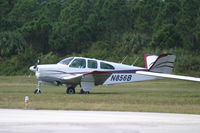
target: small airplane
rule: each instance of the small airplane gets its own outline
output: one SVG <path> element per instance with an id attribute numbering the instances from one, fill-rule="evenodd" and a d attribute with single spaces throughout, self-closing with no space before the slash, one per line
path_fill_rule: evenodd
<path id="1" fill-rule="evenodd" d="M 88 94 L 93 87 L 97 85 L 105 85 L 123 83 L 133 82 L 140 81 L 155 80 L 165 78 L 170 78 L 194 81 L 200 82 L 200 78 L 193 77 L 187 76 L 175 75 L 171 74 L 173 69 L 176 56 L 171 54 L 163 54 L 158 56 L 150 54 L 145 54 L 144 58 L 146 66 L 145 68 L 133 66 L 134 65 L 126 65 L 121 63 L 117 63 L 90 58 L 78 57 L 72 57 L 66 58 L 57 63 L 58 64 L 39 65 L 39 60 L 35 65 L 30 67 L 29 69 L 34 72 L 38 81 L 37 89 L 33 92 L 40 95 L 41 91 L 39 88 L 41 84 L 53 85 L 57 86 L 60 85 L 65 84 L 67 88 L 66 91 L 67 94 L 75 94 L 75 87 L 80 84 L 81 89 L 80 94 Z"/>

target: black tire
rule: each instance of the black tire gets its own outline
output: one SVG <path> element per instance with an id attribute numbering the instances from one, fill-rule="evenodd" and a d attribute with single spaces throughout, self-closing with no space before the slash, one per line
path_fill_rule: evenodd
<path id="1" fill-rule="evenodd" d="M 80 91 L 80 94 L 84 94 L 84 90 L 82 88 Z"/>
<path id="2" fill-rule="evenodd" d="M 41 90 L 36 89 L 34 92 L 34 94 L 41 94 L 42 93 Z"/>
<path id="3" fill-rule="evenodd" d="M 80 94 L 90 94 L 90 92 L 88 91 L 84 91 L 82 88 L 80 91 Z"/>
<path id="4" fill-rule="evenodd" d="M 75 94 L 75 88 L 71 87 L 67 88 L 67 89 L 66 93 L 69 94 Z"/>

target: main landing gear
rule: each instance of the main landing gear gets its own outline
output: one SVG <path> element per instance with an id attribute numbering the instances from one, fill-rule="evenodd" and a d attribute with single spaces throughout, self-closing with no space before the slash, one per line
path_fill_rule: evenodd
<path id="1" fill-rule="evenodd" d="M 67 86 L 66 93 L 67 94 L 75 94 L 75 87 L 77 86 Z M 80 91 L 80 94 L 90 94 L 90 92 L 88 91 L 84 91 L 82 88 Z"/>
<path id="2" fill-rule="evenodd" d="M 90 92 L 88 91 L 84 91 L 82 88 L 80 91 L 80 94 L 90 94 Z"/>
<path id="3" fill-rule="evenodd" d="M 41 94 L 42 93 L 40 89 L 39 88 L 41 84 L 42 83 L 38 82 L 37 87 L 37 88 L 34 92 L 34 94 Z"/>
<path id="4" fill-rule="evenodd" d="M 71 86 L 67 88 L 66 93 L 69 94 L 75 94 L 75 87 Z"/>

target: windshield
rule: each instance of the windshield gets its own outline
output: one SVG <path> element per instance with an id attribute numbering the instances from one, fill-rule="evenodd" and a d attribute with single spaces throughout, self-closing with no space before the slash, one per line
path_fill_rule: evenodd
<path id="1" fill-rule="evenodd" d="M 67 65 L 75 58 L 73 57 L 68 57 L 70 58 L 66 58 L 62 60 L 59 62 L 58 63 L 58 64 L 62 64 Z"/>

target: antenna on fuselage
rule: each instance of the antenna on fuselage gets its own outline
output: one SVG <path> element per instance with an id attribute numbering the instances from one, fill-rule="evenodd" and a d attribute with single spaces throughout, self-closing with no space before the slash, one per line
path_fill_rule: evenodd
<path id="1" fill-rule="evenodd" d="M 138 56 L 133 63 L 132 65 L 133 67 L 139 58 Z"/>
<path id="2" fill-rule="evenodd" d="M 121 64 L 125 61 L 128 56 L 127 54 L 126 58 L 125 56 L 123 60 L 122 60 Z"/>

